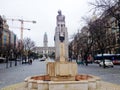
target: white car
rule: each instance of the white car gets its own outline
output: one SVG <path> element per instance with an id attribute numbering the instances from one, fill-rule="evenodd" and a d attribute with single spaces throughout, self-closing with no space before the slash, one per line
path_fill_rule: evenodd
<path id="1" fill-rule="evenodd" d="M 39 60 L 41 61 L 45 61 L 46 59 L 46 57 L 43 57 Z"/>
<path id="2" fill-rule="evenodd" d="M 105 67 L 114 67 L 114 65 L 112 61 L 108 59 L 105 59 Z M 103 62 L 102 60 L 99 64 L 100 68 L 102 66 L 104 66 L 103 63 Z"/>

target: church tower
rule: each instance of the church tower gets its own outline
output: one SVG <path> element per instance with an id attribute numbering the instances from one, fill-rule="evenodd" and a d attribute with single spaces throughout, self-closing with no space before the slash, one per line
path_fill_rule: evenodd
<path id="1" fill-rule="evenodd" d="M 43 54 L 46 55 L 48 54 L 48 42 L 47 33 L 45 31 L 43 43 L 44 43 L 44 50 Z"/>
<path id="2" fill-rule="evenodd" d="M 44 47 L 48 47 L 48 42 L 47 33 L 45 31 L 44 37 L 43 44 L 44 42 Z"/>

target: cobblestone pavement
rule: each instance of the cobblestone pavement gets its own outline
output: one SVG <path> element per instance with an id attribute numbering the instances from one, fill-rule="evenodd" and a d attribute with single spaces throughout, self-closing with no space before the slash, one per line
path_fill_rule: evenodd
<path id="1" fill-rule="evenodd" d="M 38 60 L 34 60 L 36 61 L 33 61 L 32 65 L 26 64 L 18 64 L 17 66 L 13 66 L 6 69 L 6 64 L 0 64 L 0 88 L 2 88 L 9 85 L 17 83 L 23 82 L 26 77 L 36 75 L 45 74 L 46 72 L 46 61 L 41 61 L 41 62 Z M 100 66 L 96 64 L 89 64 L 88 66 L 80 65 L 78 65 L 78 73 L 83 74 L 90 74 L 98 76 L 102 78 L 102 80 L 117 84 L 119 84 L 120 86 L 120 66 L 114 66 L 114 68 L 109 68 L 103 69 L 102 67 L 98 67 Z"/>

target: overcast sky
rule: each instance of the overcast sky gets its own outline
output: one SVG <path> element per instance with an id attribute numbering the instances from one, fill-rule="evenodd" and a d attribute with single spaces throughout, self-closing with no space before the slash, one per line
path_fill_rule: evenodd
<path id="1" fill-rule="evenodd" d="M 48 37 L 48 46 L 54 46 L 54 36 L 56 24 L 56 17 L 58 13 L 56 12 L 59 10 L 61 10 L 63 15 L 65 15 L 66 22 L 66 26 L 68 30 L 68 32 L 69 38 L 72 34 L 77 33 L 77 30 L 83 26 L 83 21 L 82 23 L 81 17 L 85 16 L 85 15 L 89 14 L 90 7 L 88 3 L 91 0 L 0 0 L 0 15 L 4 15 L 6 18 L 17 19 L 29 20 L 30 21 L 34 20 L 38 23 L 34 24 L 30 22 L 24 22 L 24 28 L 28 28 L 32 29 L 30 31 L 24 30 L 24 35 L 23 33 L 24 38 L 27 37 L 31 38 L 35 42 L 37 46 L 43 46 L 43 37 L 45 32 L 47 33 Z M 20 27 L 20 25 L 21 25 L 19 21 L 14 21 L 8 20 L 7 22 L 11 30 L 16 34 L 17 34 L 18 38 L 20 38 L 20 28 L 16 29 L 12 27 Z"/>

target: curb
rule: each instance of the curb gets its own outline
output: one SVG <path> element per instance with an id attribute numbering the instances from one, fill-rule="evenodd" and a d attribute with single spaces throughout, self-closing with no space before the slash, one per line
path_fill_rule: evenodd
<path id="1" fill-rule="evenodd" d="M 99 89 L 95 89 L 98 90 L 120 90 L 120 85 L 115 84 L 103 81 L 101 81 L 101 88 Z M 7 86 L 1 89 L 0 90 L 28 90 L 25 86 L 25 82 L 21 82 L 21 83 L 14 84 L 9 86 Z M 37 89 L 33 89 L 31 90 L 35 90 Z"/>

